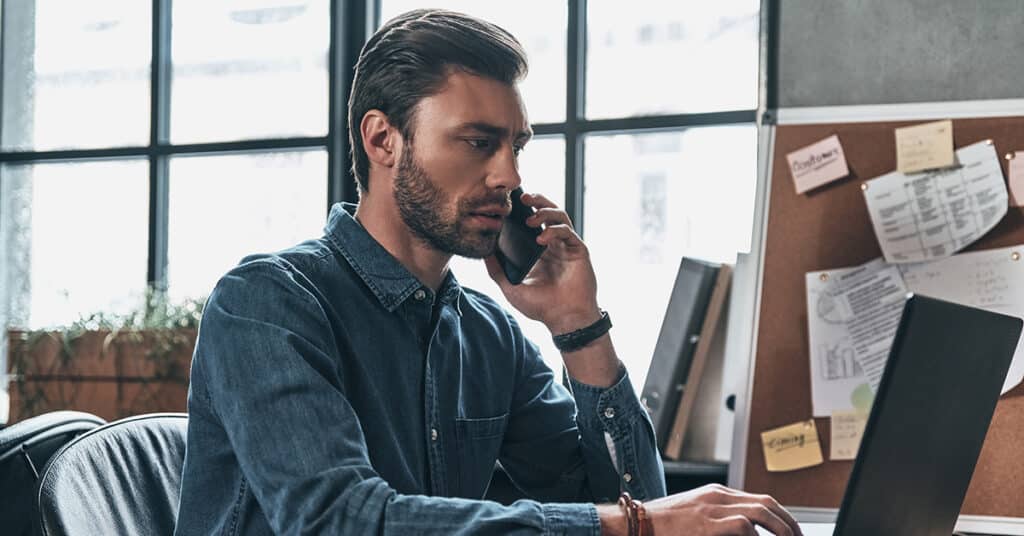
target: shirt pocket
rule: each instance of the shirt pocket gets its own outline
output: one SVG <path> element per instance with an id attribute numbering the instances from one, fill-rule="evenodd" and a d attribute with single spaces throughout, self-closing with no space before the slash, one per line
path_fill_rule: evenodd
<path id="1" fill-rule="evenodd" d="M 455 464 L 458 477 L 458 489 L 454 490 L 454 495 L 466 498 L 477 499 L 483 498 L 491 479 L 504 436 L 508 415 L 507 413 L 496 417 L 484 418 L 455 418 L 457 453 Z"/>

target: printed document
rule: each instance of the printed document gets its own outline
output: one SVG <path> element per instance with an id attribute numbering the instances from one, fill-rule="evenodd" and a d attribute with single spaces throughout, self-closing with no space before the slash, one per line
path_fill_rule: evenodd
<path id="1" fill-rule="evenodd" d="M 991 143 L 984 141 L 956 150 L 959 167 L 906 175 L 897 171 L 866 181 L 863 191 L 874 229 L 885 259 L 888 263 L 912 263 L 948 257 L 980 238 L 997 224 L 1008 210 L 1008 195 L 999 160 Z"/>
<path id="2" fill-rule="evenodd" d="M 880 258 L 858 266 L 807 273 L 807 326 L 811 365 L 811 403 L 815 417 L 829 417 L 838 411 L 865 410 L 870 407 L 872 397 L 863 371 L 854 356 L 853 344 L 847 324 L 853 318 L 840 297 L 850 282 L 878 272 L 888 265 Z"/>

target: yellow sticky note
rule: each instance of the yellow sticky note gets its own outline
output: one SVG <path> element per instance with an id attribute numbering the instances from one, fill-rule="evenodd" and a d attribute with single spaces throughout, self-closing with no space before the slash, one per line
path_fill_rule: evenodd
<path id="1" fill-rule="evenodd" d="M 867 421 L 867 414 L 857 411 L 834 411 L 831 418 L 830 460 L 852 460 L 856 457 Z"/>
<path id="2" fill-rule="evenodd" d="M 1024 151 L 1015 151 L 1009 159 L 1009 172 L 1008 176 L 1010 200 L 1010 204 L 1014 206 L 1024 206 Z"/>
<path id="3" fill-rule="evenodd" d="M 823 459 L 819 438 L 814 419 L 804 421 L 762 432 L 761 436 L 767 470 L 771 472 L 791 471 L 821 464 Z"/>
<path id="4" fill-rule="evenodd" d="M 895 129 L 895 134 L 897 154 L 897 169 L 903 173 L 911 173 L 924 170 L 951 166 L 955 163 L 953 145 L 953 128 L 951 120 L 946 120 Z"/>

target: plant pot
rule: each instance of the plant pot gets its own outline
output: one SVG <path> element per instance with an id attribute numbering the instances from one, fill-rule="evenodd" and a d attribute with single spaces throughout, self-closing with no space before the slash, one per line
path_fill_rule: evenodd
<path id="1" fill-rule="evenodd" d="M 155 330 L 112 333 L 108 331 L 87 331 L 70 338 L 58 333 L 34 333 L 30 335 L 17 331 L 9 331 L 10 412 L 9 423 L 51 411 L 69 409 L 88 412 L 110 420 L 142 413 L 185 410 L 190 364 L 197 332 L 193 327 L 176 330 Z"/>

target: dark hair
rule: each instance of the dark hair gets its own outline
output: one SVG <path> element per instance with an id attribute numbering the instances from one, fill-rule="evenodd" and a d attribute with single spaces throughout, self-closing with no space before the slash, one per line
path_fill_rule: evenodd
<path id="1" fill-rule="evenodd" d="M 440 91 L 448 75 L 455 69 L 512 84 L 524 77 L 527 70 L 526 55 L 520 43 L 507 31 L 491 23 L 459 13 L 434 9 L 419 9 L 397 16 L 375 33 L 364 46 L 356 65 L 349 104 L 349 128 L 354 174 L 361 191 L 369 190 L 369 159 L 364 149 L 360 125 L 365 114 L 373 108 L 382 111 L 407 140 L 412 140 L 415 108 L 419 101 Z"/>

